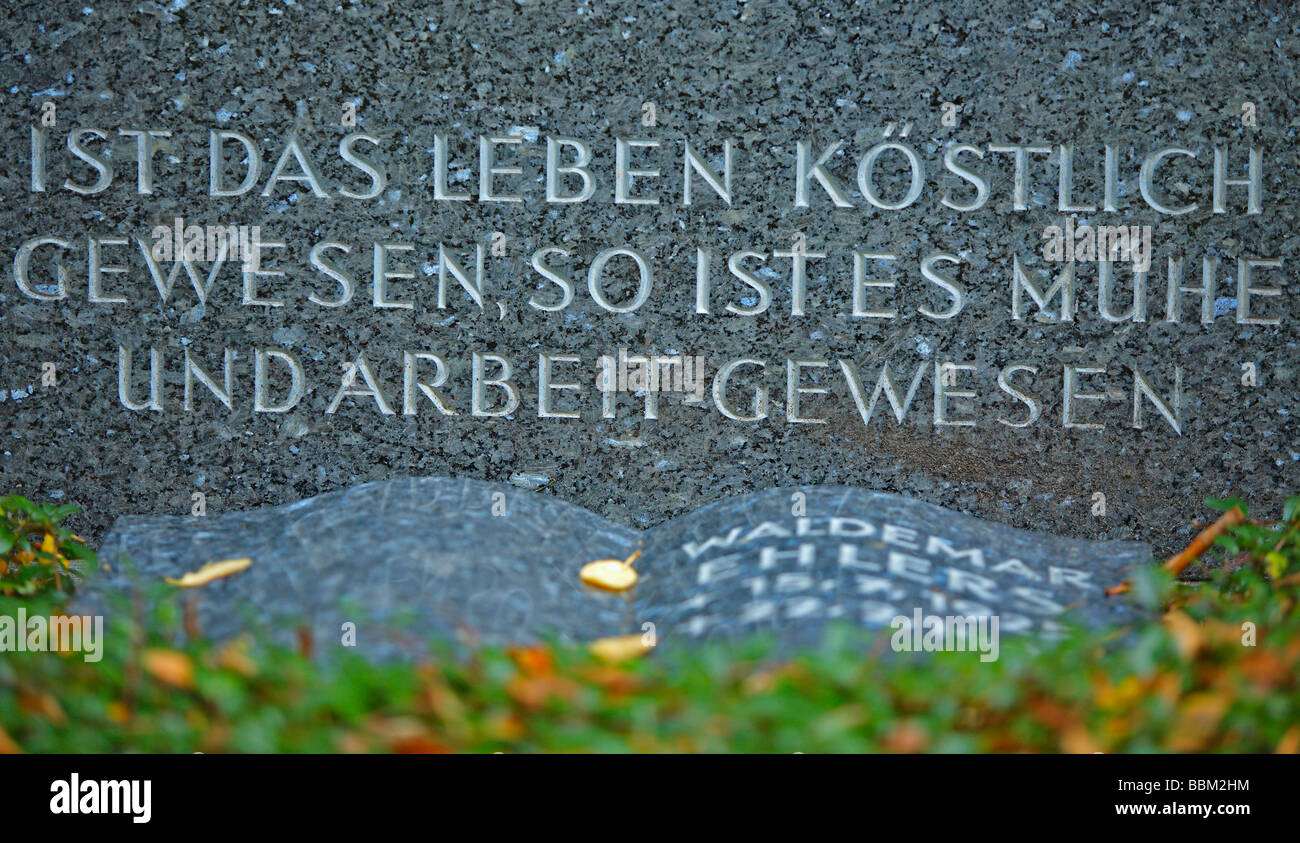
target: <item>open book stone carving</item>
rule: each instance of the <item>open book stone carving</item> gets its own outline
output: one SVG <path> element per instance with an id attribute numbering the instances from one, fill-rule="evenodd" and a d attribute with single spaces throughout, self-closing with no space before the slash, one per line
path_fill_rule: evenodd
<path id="1" fill-rule="evenodd" d="M 574 642 L 652 629 L 659 645 L 769 633 L 785 644 L 813 642 L 836 620 L 864 628 L 886 628 L 897 616 L 998 617 L 1002 634 L 1058 635 L 1069 616 L 1089 624 L 1121 624 L 1140 617 L 1131 605 L 1103 593 L 1151 558 L 1143 543 L 1075 540 L 1010 528 L 895 495 L 844 487 L 775 489 L 718 502 L 640 533 L 549 496 L 510 485 L 444 478 L 412 478 L 376 482 L 278 507 L 197 517 L 123 517 L 117 521 L 100 554 L 114 569 L 93 580 L 80 602 L 98 604 L 108 591 L 191 572 L 209 561 L 251 557 L 248 569 L 189 591 L 203 634 L 222 639 L 254 624 L 285 640 L 305 624 L 322 650 L 343 643 L 344 624 L 354 624 L 357 650 L 383 659 L 430 638 L 499 644 L 531 642 L 547 636 Z M 639 582 L 630 593 L 606 593 L 582 584 L 578 570 L 595 559 L 625 559 L 638 549 Z"/>

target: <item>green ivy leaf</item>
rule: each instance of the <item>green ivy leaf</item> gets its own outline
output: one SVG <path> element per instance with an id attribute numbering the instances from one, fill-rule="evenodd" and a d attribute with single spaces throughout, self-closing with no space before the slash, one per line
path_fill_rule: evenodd
<path id="1" fill-rule="evenodd" d="M 65 505 L 46 507 L 45 513 L 51 521 L 58 522 L 66 518 L 66 517 L 79 511 L 79 507 L 74 504 L 63 504 Z"/>
<path id="2" fill-rule="evenodd" d="M 1205 499 L 1205 505 L 1209 508 L 1224 512 L 1229 511 L 1235 507 L 1241 510 L 1244 514 L 1248 514 L 1248 510 L 1246 504 L 1239 498 L 1231 498 L 1221 499 L 1212 497 Z"/>
<path id="3" fill-rule="evenodd" d="M 97 558 L 94 550 L 86 545 L 74 541 L 60 545 L 60 549 L 63 555 L 71 559 L 79 559 L 94 562 Z"/>
<path id="4" fill-rule="evenodd" d="M 26 513 L 31 514 L 38 511 L 38 507 L 26 498 L 20 495 L 7 495 L 5 496 L 0 496 L 0 510 Z"/>
<path id="5" fill-rule="evenodd" d="M 1134 595 L 1140 604 L 1149 609 L 1157 609 L 1163 606 L 1173 589 L 1174 579 L 1162 566 L 1144 566 L 1135 571 L 1132 580 L 1134 588 Z"/>

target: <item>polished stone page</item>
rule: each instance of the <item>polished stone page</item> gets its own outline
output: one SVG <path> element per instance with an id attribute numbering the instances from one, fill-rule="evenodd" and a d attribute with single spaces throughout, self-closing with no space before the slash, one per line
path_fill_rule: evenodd
<path id="1" fill-rule="evenodd" d="M 288 642 L 303 627 L 327 651 L 339 652 L 338 643 L 351 631 L 358 651 L 379 657 L 425 652 L 430 637 L 465 643 L 505 644 L 536 640 L 544 633 L 577 642 L 618 632 L 628 622 L 625 598 L 584 587 L 578 575 L 582 564 L 603 557 L 627 558 L 637 547 L 638 534 L 569 504 L 505 484 L 442 478 L 380 481 L 282 506 L 197 519 L 188 517 L 124 517 L 117 522 L 99 554 L 113 569 L 92 582 L 92 593 L 78 599 L 105 605 L 109 597 L 177 578 L 210 562 L 244 558 L 252 560 L 246 569 L 187 592 L 200 631 L 218 640 L 258 627 Z"/>
<path id="2" fill-rule="evenodd" d="M 111 567 L 79 601 L 81 610 L 228 559 L 247 559 L 246 568 L 186 593 L 192 626 L 219 640 L 259 626 L 287 642 L 306 629 L 324 652 L 340 652 L 336 640 L 378 659 L 422 653 L 429 637 L 464 643 L 519 644 L 549 637 L 571 642 L 635 633 L 662 647 L 766 633 L 785 646 L 814 642 L 832 622 L 863 629 L 898 629 L 903 619 L 998 619 L 995 635 L 1028 635 L 1046 641 L 1065 633 L 1067 623 L 1126 625 L 1142 617 L 1130 604 L 1104 593 L 1150 559 L 1149 547 L 1139 543 L 1077 541 L 1010 528 L 893 495 L 843 487 L 777 489 L 721 501 L 639 534 L 572 505 L 506 484 L 439 478 L 385 480 L 283 506 L 203 518 L 127 516 L 118 520 L 100 554 Z M 640 581 L 624 592 L 603 591 L 582 581 L 583 567 L 599 559 L 627 560 L 631 560 Z"/>
<path id="3" fill-rule="evenodd" d="M 830 623 L 898 630 L 897 618 L 945 619 L 998 618 L 1000 634 L 1022 634 L 1049 641 L 1067 634 L 1068 623 L 1122 625 L 1142 618 L 1131 604 L 1105 594 L 1150 560 L 1150 548 L 1140 543 L 1079 541 L 1010 528 L 897 496 L 843 487 L 810 487 L 772 490 L 715 503 L 649 531 L 645 548 L 646 572 L 638 595 L 645 606 L 642 621 L 654 625 L 665 645 L 676 638 L 711 640 L 767 633 L 786 644 L 816 642 Z"/>

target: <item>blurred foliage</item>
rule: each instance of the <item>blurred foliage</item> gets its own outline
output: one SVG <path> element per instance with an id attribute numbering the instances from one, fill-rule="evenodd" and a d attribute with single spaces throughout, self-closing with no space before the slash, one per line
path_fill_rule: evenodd
<path id="1" fill-rule="evenodd" d="M 371 664 L 355 654 L 321 663 L 300 652 L 247 638 L 220 645 L 198 640 L 178 648 L 169 644 L 184 620 L 175 594 L 140 600 L 112 616 L 102 662 L 86 663 L 80 654 L 5 653 L 0 664 L 0 751 L 57 752 L 973 752 L 1297 752 L 1300 737 L 1300 498 L 1292 498 L 1277 522 L 1247 521 L 1220 537 L 1206 558 L 1217 570 L 1209 583 L 1179 583 L 1154 565 L 1134 580 L 1133 596 L 1153 610 L 1151 624 L 1125 629 L 1075 632 L 1053 645 L 1012 636 L 1002 641 L 999 661 L 984 664 L 971 652 L 930 653 L 923 660 L 883 657 L 887 632 L 866 652 L 844 633 L 805 653 L 777 659 L 763 641 L 669 652 L 616 663 L 601 661 L 585 648 L 549 646 L 478 650 L 467 658 L 433 657 L 426 664 Z M 57 599 L 0 597 L 0 613 L 57 611 Z"/>
<path id="2" fill-rule="evenodd" d="M 62 520 L 79 509 L 72 505 L 35 504 L 20 495 L 0 496 L 0 595 L 11 596 L 47 595 L 65 598 L 73 589 L 76 577 L 85 563 L 93 570 L 96 558 L 94 551 L 62 524 Z"/>

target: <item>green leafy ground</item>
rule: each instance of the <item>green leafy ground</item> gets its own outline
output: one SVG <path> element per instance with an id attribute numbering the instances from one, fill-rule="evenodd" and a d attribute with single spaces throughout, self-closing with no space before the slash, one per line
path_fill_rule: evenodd
<path id="1" fill-rule="evenodd" d="M 976 653 L 934 653 L 914 662 L 882 657 L 844 637 L 794 658 L 773 659 L 763 642 L 608 663 L 575 646 L 481 651 L 468 660 L 431 657 L 427 664 L 374 666 L 353 655 L 322 664 L 302 652 L 247 639 L 220 647 L 197 639 L 179 649 L 167 643 L 185 626 L 183 603 L 174 592 L 138 601 L 133 610 L 113 614 L 102 661 L 88 664 L 79 653 L 5 653 L 0 656 L 0 751 L 53 752 L 492 752 L 901 752 L 934 751 L 1140 752 L 1163 751 L 1297 752 L 1300 737 L 1300 498 L 1293 498 L 1278 521 L 1251 521 L 1232 528 L 1202 560 L 1216 571 L 1210 583 L 1180 583 L 1156 566 L 1134 581 L 1129 596 L 1152 609 L 1154 621 L 1144 628 L 1079 633 L 1053 646 L 1008 636 L 996 663 L 981 663 Z M 51 613 L 62 603 L 68 566 L 95 564 L 75 538 L 59 526 L 64 510 L 27 511 L 11 497 L 0 499 L 0 552 L 9 562 L 0 575 L 0 615 Z"/>

